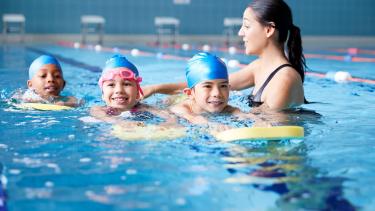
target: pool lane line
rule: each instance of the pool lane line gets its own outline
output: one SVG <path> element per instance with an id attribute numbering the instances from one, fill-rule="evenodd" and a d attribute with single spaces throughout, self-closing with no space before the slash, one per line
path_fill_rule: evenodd
<path id="1" fill-rule="evenodd" d="M 375 50 L 368 50 L 366 49 L 354 48 L 358 50 L 357 54 L 362 54 L 375 55 Z M 342 53 L 348 53 L 350 48 L 340 48 L 336 49 L 331 49 L 331 51 Z"/>
<path id="2" fill-rule="evenodd" d="M 118 53 L 127 54 L 131 54 L 131 50 L 116 48 L 116 50 L 114 50 L 114 48 L 105 47 L 101 47 L 101 51 L 107 52 Z M 181 60 L 186 61 L 190 59 L 190 57 L 185 57 L 168 54 L 164 54 L 160 57 L 160 59 L 173 60 Z M 352 77 L 348 79 L 348 81 L 355 82 L 371 84 L 375 84 L 375 80 L 362 78 L 354 77 Z M 306 71 L 305 73 L 306 75 L 313 76 L 319 78 L 326 78 L 326 74 L 317 72 L 315 71 Z M 74 44 L 73 42 L 69 42 L 61 41 L 62 42 L 58 42 L 58 45 L 65 47 L 74 48 Z M 153 57 L 157 56 L 157 53 L 148 52 L 144 51 L 139 51 L 139 55 L 142 56 L 153 56 Z M 92 47 L 90 47 L 83 45 L 80 48 L 91 50 L 96 50 Z M 243 64 L 241 63 L 237 65 L 239 68 L 243 68 L 247 66 L 249 64 Z"/>
<path id="3" fill-rule="evenodd" d="M 352 77 L 348 79 L 346 79 L 352 82 L 365 83 L 371 84 L 375 84 L 375 80 L 359 78 L 357 77 Z M 322 78 L 326 78 L 326 74 L 317 72 L 308 71 L 307 73 L 306 71 L 306 75 Z"/>
<path id="4" fill-rule="evenodd" d="M 314 59 L 319 59 L 332 60 L 341 61 L 356 62 L 362 62 L 375 63 L 375 58 L 358 57 L 354 56 L 347 55 L 345 56 L 325 55 L 319 54 L 305 54 L 305 58 Z M 348 60 L 349 58 L 349 61 Z"/>
<path id="5" fill-rule="evenodd" d="M 92 72 L 102 72 L 102 68 L 84 63 L 70 58 L 64 57 L 58 54 L 56 54 L 39 49 L 31 47 L 26 47 L 27 50 L 43 55 L 45 55 L 44 54 L 53 56 L 58 60 L 61 62 L 77 67 L 88 70 Z"/>
<path id="6" fill-rule="evenodd" d="M 137 57 L 138 56 L 153 57 L 157 57 L 161 59 L 174 60 L 179 60 L 186 61 L 190 59 L 190 57 L 186 57 L 178 56 L 170 54 L 162 54 L 159 56 L 158 57 L 158 53 L 156 53 L 144 51 L 139 50 Z M 101 50 L 99 51 L 112 53 L 116 54 L 117 53 L 126 54 L 132 54 L 132 50 L 128 50 L 121 48 L 119 48 L 101 47 Z M 73 42 L 61 41 L 57 43 L 60 46 L 72 48 L 74 48 L 74 44 Z M 84 45 L 80 44 L 82 45 L 78 48 L 81 49 L 83 49 L 95 51 L 95 48 L 92 46 L 88 45 Z"/>
<path id="7" fill-rule="evenodd" d="M 305 58 L 314 59 L 337 60 L 336 61 L 358 62 L 362 62 L 375 63 L 375 58 L 361 57 L 360 57 L 353 55 L 344 55 L 342 56 L 334 55 L 316 54 L 308 53 L 304 53 Z M 167 49 L 181 49 L 183 45 L 179 44 L 170 47 L 167 45 L 163 45 L 160 47 Z M 226 47 L 222 47 L 218 48 L 214 49 L 217 50 L 221 52 L 228 52 L 230 48 Z M 375 55 L 375 50 L 374 52 L 363 50 L 359 50 L 359 52 L 368 52 Z M 190 50 L 203 50 L 203 46 L 201 46 Z M 239 53 L 245 53 L 243 49 L 237 49 L 235 50 Z M 150 43 L 146 44 L 152 47 L 156 47 L 157 45 Z M 336 51 L 339 52 L 344 52 L 342 51 Z"/>

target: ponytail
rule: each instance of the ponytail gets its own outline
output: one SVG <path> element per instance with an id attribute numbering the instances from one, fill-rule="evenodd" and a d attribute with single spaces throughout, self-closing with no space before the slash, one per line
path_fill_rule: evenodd
<path id="1" fill-rule="evenodd" d="M 287 43 L 288 53 L 288 57 L 289 61 L 292 65 L 297 71 L 300 75 L 303 83 L 304 80 L 306 64 L 305 62 L 305 58 L 303 54 L 302 42 L 301 38 L 300 29 L 296 26 L 292 24 L 292 26 L 290 30 L 289 38 Z"/>

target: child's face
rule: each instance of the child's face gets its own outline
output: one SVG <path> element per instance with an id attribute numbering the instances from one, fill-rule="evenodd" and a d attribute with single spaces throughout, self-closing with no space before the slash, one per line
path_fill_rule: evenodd
<path id="1" fill-rule="evenodd" d="M 125 80 L 118 76 L 115 76 L 114 79 L 110 80 L 104 81 L 102 88 L 102 99 L 105 101 L 106 105 L 111 107 L 116 108 L 123 110 L 127 110 L 132 108 L 137 104 L 139 96 L 139 94 L 136 82 L 132 80 Z"/>
<path id="2" fill-rule="evenodd" d="M 29 88 L 33 90 L 42 97 L 51 97 L 49 96 L 57 97 L 63 89 L 65 85 L 65 80 L 64 82 L 63 76 L 60 70 L 53 64 L 46 64 L 41 67 L 39 71 L 35 74 L 31 80 L 28 80 L 27 84 Z"/>
<path id="3" fill-rule="evenodd" d="M 195 103 L 194 107 L 200 112 L 208 112 L 213 113 L 218 112 L 222 112 L 228 103 L 229 91 L 229 87 L 228 80 L 222 79 L 218 79 L 216 80 L 207 80 L 197 84 L 191 91 L 190 97 Z"/>

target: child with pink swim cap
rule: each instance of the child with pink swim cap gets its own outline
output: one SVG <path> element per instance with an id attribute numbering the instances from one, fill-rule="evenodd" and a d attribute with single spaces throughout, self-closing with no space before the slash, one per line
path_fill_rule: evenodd
<path id="1" fill-rule="evenodd" d="M 122 118 L 126 113 L 129 118 L 145 112 L 162 118 L 166 121 L 162 124 L 176 123 L 176 119 L 171 117 L 169 113 L 141 103 L 139 101 L 143 98 L 143 93 L 140 84 L 142 80 L 135 65 L 130 62 L 123 56 L 119 55 L 115 55 L 108 60 L 107 61 L 100 78 L 98 82 L 102 92 L 102 98 L 106 105 L 104 106 L 95 106 L 91 108 L 90 112 L 93 117 L 111 123 L 117 123 L 124 124 L 126 121 L 126 126 L 142 126 L 144 125 L 143 121 L 135 121 L 129 122 Z"/>

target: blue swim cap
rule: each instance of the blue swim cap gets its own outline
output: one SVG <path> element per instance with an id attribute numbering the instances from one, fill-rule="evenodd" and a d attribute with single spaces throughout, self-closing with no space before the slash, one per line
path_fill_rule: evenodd
<path id="1" fill-rule="evenodd" d="M 225 64 L 221 59 L 214 55 L 204 52 L 206 53 L 199 53 L 193 56 L 188 62 L 186 70 L 186 77 L 189 89 L 202 81 L 207 80 L 224 79 L 228 79 L 228 75 L 227 68 Z"/>
<path id="2" fill-rule="evenodd" d="M 48 55 L 43 55 L 41 56 L 40 56 L 32 62 L 32 63 L 29 68 L 29 79 L 32 79 L 35 74 L 39 71 L 42 66 L 48 64 L 52 64 L 56 66 L 60 71 L 62 73 L 61 67 L 58 61 L 55 57 Z"/>
<path id="3" fill-rule="evenodd" d="M 107 60 L 102 74 L 105 74 L 106 71 L 111 69 L 123 67 L 128 69 L 132 71 L 135 75 L 137 78 L 139 75 L 139 73 L 137 68 L 136 67 L 136 66 L 126 59 L 126 57 L 117 54 L 117 55 L 112 56 L 111 58 Z"/>

